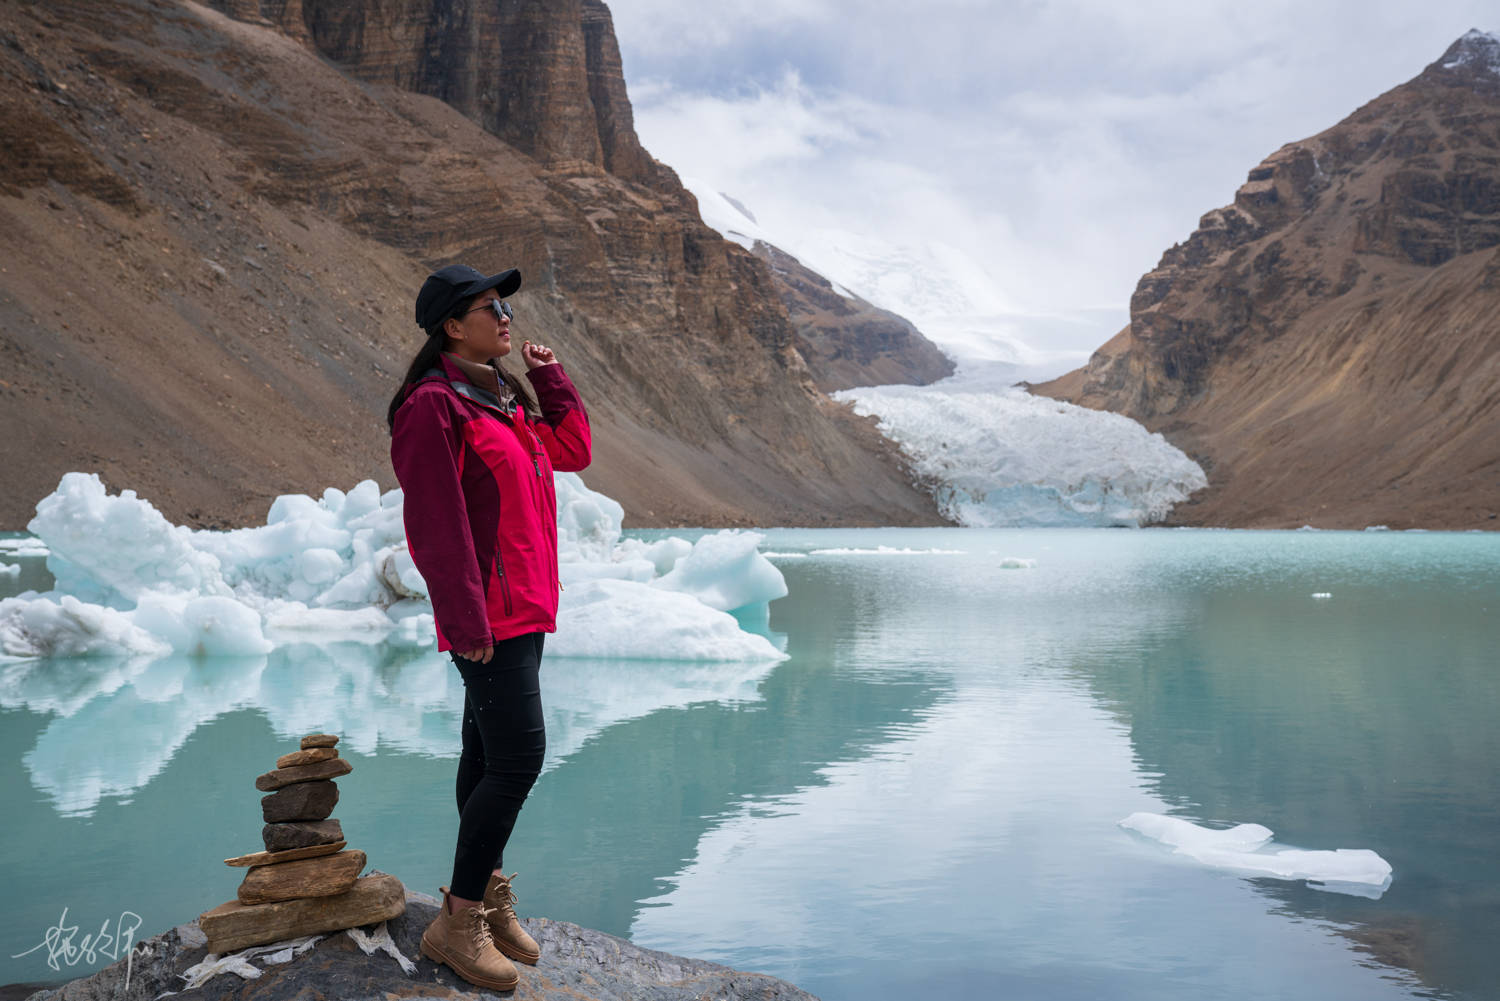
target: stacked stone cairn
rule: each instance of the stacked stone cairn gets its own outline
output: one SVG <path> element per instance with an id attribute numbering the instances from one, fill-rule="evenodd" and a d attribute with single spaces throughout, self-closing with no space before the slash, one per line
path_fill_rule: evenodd
<path id="1" fill-rule="evenodd" d="M 256 788 L 266 793 L 261 802 L 265 825 L 261 833 L 266 850 L 225 860 L 227 866 L 248 868 L 235 899 L 199 916 L 200 929 L 208 936 L 208 951 L 220 954 L 252 946 L 377 923 L 402 914 L 405 904 L 404 888 L 395 877 L 377 873 L 359 879 L 366 862 L 365 852 L 347 849 L 339 821 L 330 816 L 340 797 L 334 779 L 352 772 L 352 764 L 338 756 L 336 734 L 314 734 L 302 738 L 299 750 L 277 759 L 275 769 L 257 777 Z"/>

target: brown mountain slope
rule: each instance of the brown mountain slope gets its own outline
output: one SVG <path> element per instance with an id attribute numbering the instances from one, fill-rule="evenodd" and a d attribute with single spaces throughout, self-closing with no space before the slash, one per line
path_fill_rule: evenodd
<path id="1" fill-rule="evenodd" d="M 817 391 L 766 265 L 701 224 L 691 197 L 635 140 L 607 11 L 597 2 L 483 4 L 501 23 L 481 23 L 480 7 L 451 0 L 399 3 L 278 0 L 225 2 L 239 20 L 183 0 L 0 4 L 0 470 L 0 528 L 18 528 L 66 469 L 98 470 L 112 486 L 135 488 L 176 520 L 239 524 L 262 516 L 271 496 L 372 478 L 391 486 L 383 409 L 421 337 L 411 321 L 411 298 L 428 269 L 453 260 L 522 268 L 527 286 L 517 297 L 517 333 L 554 346 L 591 404 L 597 457 L 587 481 L 622 501 L 633 524 L 935 523 L 932 502 L 909 485 L 884 441 Z"/>
<path id="2" fill-rule="evenodd" d="M 1211 486 L 1172 513 L 1176 523 L 1251 526 L 1495 528 L 1500 508 L 1500 232 L 1500 39 L 1472 31 L 1425 71 L 1316 137 L 1284 147 L 1253 170 L 1230 206 L 1206 214 L 1190 240 L 1167 251 L 1131 297 L 1131 323 L 1081 369 L 1033 391 L 1135 417 L 1203 463 Z"/>

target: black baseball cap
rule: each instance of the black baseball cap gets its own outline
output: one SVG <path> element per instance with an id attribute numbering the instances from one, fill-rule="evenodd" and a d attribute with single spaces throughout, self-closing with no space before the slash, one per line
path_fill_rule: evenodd
<path id="1" fill-rule="evenodd" d="M 514 294 L 521 286 L 521 273 L 515 268 L 488 277 L 468 265 L 455 264 L 441 268 L 428 276 L 416 298 L 415 318 L 418 325 L 430 332 L 451 315 L 453 309 L 460 301 L 492 288 L 502 297 Z"/>

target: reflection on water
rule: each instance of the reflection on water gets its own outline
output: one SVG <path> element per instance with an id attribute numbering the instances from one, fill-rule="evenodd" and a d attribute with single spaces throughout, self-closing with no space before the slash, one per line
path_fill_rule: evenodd
<path id="1" fill-rule="evenodd" d="M 265 657 L 204 659 L 175 656 L 150 661 L 32 660 L 9 663 L 0 674 L 0 706 L 53 715 L 22 760 L 34 786 L 45 793 L 63 816 L 89 816 L 105 797 L 127 798 L 157 775 L 199 727 L 232 711 L 248 709 L 261 713 L 281 740 L 292 741 L 309 732 L 339 733 L 342 753 L 373 755 L 378 749 L 441 758 L 458 756 L 464 687 L 446 654 L 405 648 L 338 643 L 282 647 Z M 606 727 L 666 708 L 705 702 L 734 703 L 758 699 L 757 686 L 775 663 L 728 664 L 563 659 L 546 662 L 547 770 Z"/>
<path id="2" fill-rule="evenodd" d="M 766 548 L 796 556 L 777 559 L 792 589 L 756 626 L 784 633 L 788 662 L 755 666 L 550 659 L 544 666 L 549 762 L 507 852 L 526 910 L 630 935 L 643 944 L 785 975 L 825 998 L 1373 998 L 1414 996 L 1419 977 L 1441 997 L 1488 998 L 1500 976 L 1500 874 L 1492 846 L 1500 799 L 1495 728 L 1500 538 L 1316 533 L 878 531 L 773 531 Z M 444 656 L 382 646 L 289 647 L 252 660 L 0 664 L 0 780 L 12 822 L 0 870 L 12 893 L 1 929 L 9 957 L 34 943 L 62 906 L 94 924 L 129 907 L 155 931 L 232 897 L 237 877 L 218 860 L 259 847 L 260 814 L 253 778 L 306 731 L 338 731 L 356 771 L 340 780 L 339 819 L 373 864 L 430 893 L 449 876 L 461 682 Z M 1381 900 L 1334 896 L 1298 884 L 1213 872 L 1117 828 L 1133 811 L 1169 813 L 1205 824 L 1260 823 L 1297 848 L 1373 848 L 1394 865 L 1395 881 Z M 30 960 L 3 959 L 2 981 L 58 977 Z"/>

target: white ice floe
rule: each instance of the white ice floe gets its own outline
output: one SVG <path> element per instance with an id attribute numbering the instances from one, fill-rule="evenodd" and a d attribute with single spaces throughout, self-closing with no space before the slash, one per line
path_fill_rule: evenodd
<path id="1" fill-rule="evenodd" d="M 1017 557 L 1005 557 L 1000 560 L 997 565 L 1001 569 L 1031 569 L 1036 567 L 1037 561 L 1033 559 Z"/>
<path id="2" fill-rule="evenodd" d="M 0 561 L 0 576 L 18 576 L 22 567 L 18 564 L 7 564 Z"/>
<path id="3" fill-rule="evenodd" d="M 0 554 L 13 557 L 43 557 L 49 554 L 45 545 L 35 538 L 21 537 L 0 539 Z"/>
<path id="4" fill-rule="evenodd" d="M 1316 592 L 1311 594 L 1311 598 L 1317 600 L 1327 600 L 1332 598 L 1331 592 Z"/>
<path id="5" fill-rule="evenodd" d="M 376 482 L 364 481 L 348 492 L 329 488 L 321 498 L 287 494 L 272 502 L 265 525 L 225 531 L 196 531 L 172 524 L 131 490 L 111 496 L 97 476 L 70 472 L 39 506 L 29 529 L 46 548 L 56 590 L 0 600 L 0 657 L 191 654 L 213 656 L 255 656 L 284 643 L 347 641 L 429 645 L 434 639 L 427 587 L 405 547 L 401 491 L 380 492 Z M 564 583 L 557 639 L 548 648 L 560 655 L 646 657 L 669 660 L 732 660 L 783 657 L 764 637 L 745 632 L 727 612 L 763 604 L 787 594 L 782 574 L 756 550 L 763 537 L 745 532 L 710 533 L 694 543 L 674 537 L 651 543 L 621 539 L 622 507 L 611 499 L 588 489 L 576 474 L 557 475 L 560 575 Z M 587 588 L 588 582 L 612 579 L 620 586 Z"/>
<path id="6" fill-rule="evenodd" d="M 557 635 L 548 639 L 547 653 L 570 657 L 688 660 L 782 660 L 787 656 L 776 649 L 765 637 L 743 631 L 734 616 L 705 604 L 691 594 L 652 587 L 635 581 L 604 578 L 585 582 L 566 591 L 567 601 L 559 611 Z"/>
<path id="7" fill-rule="evenodd" d="M 1173 506 L 1208 484 L 1202 469 L 1179 450 L 1131 419 L 1032 395 L 991 374 L 963 373 L 930 386 L 887 386 L 841 391 L 834 398 L 853 403 L 856 414 L 878 417 L 881 430 L 899 444 L 921 479 L 936 484 L 935 495 L 942 513 L 967 526 L 1137 526 L 1163 520 Z"/>
<path id="8" fill-rule="evenodd" d="M 52 597 L 22 597 L 0 600 L 0 656 L 9 658 L 72 657 L 107 654 L 160 655 L 170 651 L 169 643 L 135 624 L 129 613 L 82 601 L 68 594 Z"/>
<path id="9" fill-rule="evenodd" d="M 1274 847 L 1272 830 L 1258 824 L 1241 824 L 1226 830 L 1207 829 L 1180 818 L 1137 812 L 1120 821 L 1120 826 L 1173 848 L 1174 852 L 1208 866 L 1248 875 L 1302 881 L 1317 889 L 1378 899 L 1391 884 L 1392 866 L 1370 849 L 1306 850 Z"/>
<path id="10" fill-rule="evenodd" d="M 818 549 L 811 550 L 812 555 L 828 556 L 897 555 L 962 555 L 964 551 L 932 548 L 924 549 L 890 547 L 883 545 L 872 548 L 842 547 Z"/>
<path id="11" fill-rule="evenodd" d="M 786 596 L 787 588 L 783 575 L 759 553 L 758 547 L 765 537 L 757 533 L 730 530 L 706 536 L 674 562 L 669 572 L 652 582 L 652 586 L 691 595 L 709 607 L 726 612 L 753 605 L 762 604 Z"/>

